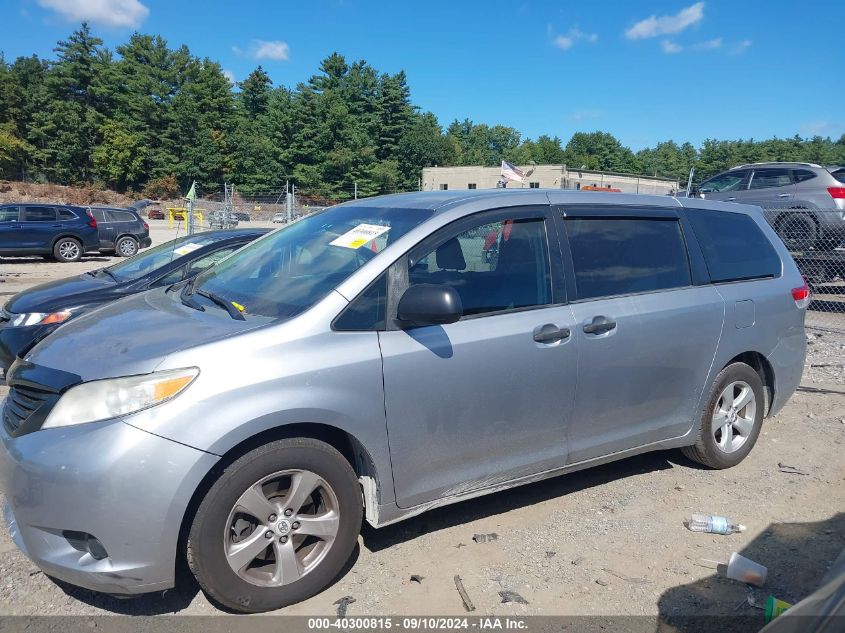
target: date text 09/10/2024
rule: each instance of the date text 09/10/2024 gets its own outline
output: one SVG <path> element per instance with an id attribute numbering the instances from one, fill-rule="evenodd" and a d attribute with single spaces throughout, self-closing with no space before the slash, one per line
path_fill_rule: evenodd
<path id="1" fill-rule="evenodd" d="M 308 630 L 334 629 L 347 630 L 387 630 L 391 629 L 410 630 L 523 630 L 528 628 L 525 619 L 506 617 L 478 617 L 474 618 L 458 617 L 423 617 L 405 617 L 400 619 L 387 617 L 333 618 L 309 618 L 307 625 Z"/>

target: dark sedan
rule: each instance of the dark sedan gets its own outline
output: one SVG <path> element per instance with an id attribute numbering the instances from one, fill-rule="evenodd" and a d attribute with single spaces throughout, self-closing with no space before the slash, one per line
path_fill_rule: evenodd
<path id="1" fill-rule="evenodd" d="M 23 356 L 32 346 L 68 320 L 114 300 L 154 288 L 167 286 L 192 277 L 241 247 L 268 232 L 268 229 L 234 229 L 236 230 L 211 231 L 184 237 L 163 244 L 109 267 L 33 287 L 12 297 L 0 312 L 0 369 L 4 372 L 18 356 Z"/>

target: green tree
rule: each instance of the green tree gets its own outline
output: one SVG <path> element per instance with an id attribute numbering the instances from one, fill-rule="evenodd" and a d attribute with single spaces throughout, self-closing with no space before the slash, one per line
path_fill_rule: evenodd
<path id="1" fill-rule="evenodd" d="M 93 153 L 94 175 L 109 187 L 122 192 L 126 190 L 127 186 L 137 186 L 144 181 L 144 166 L 146 162 L 147 149 L 140 134 L 126 130 L 119 122 L 113 120 L 105 123 L 101 130 L 102 141 L 95 149 Z"/>
<path id="2" fill-rule="evenodd" d="M 612 135 L 606 132 L 576 132 L 567 144 L 564 152 L 566 164 L 575 169 L 580 168 L 628 173 L 636 171 L 636 159 L 633 153 L 629 148 L 625 147 Z"/>

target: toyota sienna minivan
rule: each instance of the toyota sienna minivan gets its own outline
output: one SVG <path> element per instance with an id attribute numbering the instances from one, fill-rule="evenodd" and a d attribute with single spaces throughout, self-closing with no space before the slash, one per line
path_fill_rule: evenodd
<path id="1" fill-rule="evenodd" d="M 799 384 L 805 355 L 804 316 L 811 295 L 788 253 L 758 208 L 703 200 L 589 192 L 480 190 L 402 194 L 343 203 L 258 239 L 194 279 L 119 300 L 67 323 L 10 367 L 1 427 L 0 478 L 6 499 L 5 519 L 16 545 L 48 575 L 104 593 L 135 594 L 172 588 L 178 561 L 185 561 L 208 596 L 226 609 L 247 612 L 269 611 L 304 599 L 326 588 L 351 556 L 363 518 L 377 528 L 440 506 L 648 451 L 681 448 L 689 458 L 715 469 L 741 463 L 759 438 L 763 419 L 778 412 Z"/>

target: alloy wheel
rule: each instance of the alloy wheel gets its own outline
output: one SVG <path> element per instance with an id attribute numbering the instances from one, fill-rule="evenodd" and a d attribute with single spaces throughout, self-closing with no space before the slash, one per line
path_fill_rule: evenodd
<path id="1" fill-rule="evenodd" d="M 711 431 L 718 449 L 725 453 L 733 453 L 744 445 L 754 428 L 756 412 L 756 399 L 753 390 L 749 384 L 743 381 L 735 381 L 727 385 L 720 395 L 716 403 L 712 417 Z"/>
<path id="2" fill-rule="evenodd" d="M 327 555 L 337 537 L 340 524 L 339 505 L 335 493 L 325 480 L 311 471 L 294 469 L 275 472 L 256 482 L 241 494 L 226 520 L 223 544 L 226 560 L 233 571 L 244 580 L 257 586 L 276 587 L 292 583 L 314 570 Z"/>

